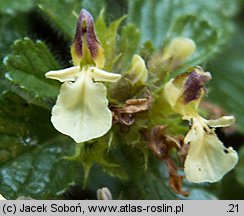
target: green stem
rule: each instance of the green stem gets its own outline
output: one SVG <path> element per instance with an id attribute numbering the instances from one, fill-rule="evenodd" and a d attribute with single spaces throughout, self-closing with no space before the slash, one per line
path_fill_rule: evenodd
<path id="1" fill-rule="evenodd" d="M 87 187 L 89 175 L 90 173 L 91 165 L 86 165 L 88 164 L 84 165 L 83 164 L 84 170 L 84 175 L 82 188 L 85 189 Z"/>

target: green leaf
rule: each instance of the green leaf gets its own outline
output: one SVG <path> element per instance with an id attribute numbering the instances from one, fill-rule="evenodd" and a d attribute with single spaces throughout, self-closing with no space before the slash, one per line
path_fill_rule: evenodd
<path id="1" fill-rule="evenodd" d="M 97 33 L 97 35 L 101 43 L 104 50 L 105 56 L 105 69 L 110 70 L 112 70 L 113 63 L 116 56 L 116 47 L 117 37 L 117 33 L 119 26 L 121 23 L 126 17 L 127 16 L 124 16 L 119 19 L 112 22 L 111 22 L 109 26 L 106 25 L 104 18 L 104 11 L 102 11 L 99 16 L 95 24 L 95 28 Z"/>
<path id="2" fill-rule="evenodd" d="M 208 69 L 211 73 L 213 78 L 208 85 L 209 91 L 208 95 L 209 99 L 215 103 L 220 105 L 228 114 L 233 114 L 236 118 L 236 122 L 240 131 L 244 132 L 244 118 L 243 114 L 244 106 L 244 85 L 243 87 L 244 79 L 244 70 L 243 59 L 244 51 L 243 53 L 244 45 L 244 40 L 242 36 L 244 33 L 243 27 L 240 27 L 236 32 L 232 40 L 228 44 L 225 50 L 221 53 L 214 59 L 210 62 Z"/>
<path id="3" fill-rule="evenodd" d="M 0 190 L 2 194 L 9 199 L 15 199 L 20 196 L 30 196 L 37 199 L 46 198 L 54 198 L 62 191 L 67 188 L 70 184 L 74 182 L 75 174 L 73 171 L 75 167 L 70 162 L 61 160 L 63 156 L 71 154 L 74 149 L 74 145 L 72 141 L 61 135 L 57 136 L 57 132 L 53 128 L 50 123 L 50 115 L 49 111 L 27 103 L 17 95 L 10 92 L 6 92 L 0 96 L 0 183 Z M 67 167 L 67 169 L 62 168 Z"/>
<path id="4" fill-rule="evenodd" d="M 81 9 L 84 8 L 88 10 L 91 13 L 95 21 L 101 14 L 102 9 L 106 7 L 110 15 L 114 17 L 120 17 L 121 13 L 125 7 L 125 3 L 121 2 L 108 1 L 104 0 L 82 0 L 84 1 L 78 0 L 54 0 L 50 1 L 46 0 L 37 0 L 39 7 L 43 15 L 49 19 L 51 25 L 57 30 L 62 33 L 65 38 L 72 41 L 75 31 L 76 23 Z M 102 32 L 105 33 L 107 32 Z"/>
<path id="5" fill-rule="evenodd" d="M 1 0 L 0 3 L 0 13 L 15 14 L 18 12 L 25 12 L 29 10 L 33 7 L 34 3 L 34 1 L 32 0 L 17 0 L 19 1 L 13 0 Z"/>
<path id="6" fill-rule="evenodd" d="M 172 199 L 176 199 L 179 197 L 175 193 L 171 191 L 168 185 L 168 180 L 166 176 L 161 175 L 159 170 L 160 162 L 154 158 L 150 158 L 148 167 L 146 170 L 144 161 L 142 158 L 143 153 L 140 151 L 133 151 L 133 147 L 126 145 L 128 146 L 123 146 L 123 153 L 125 157 L 125 161 L 126 165 L 125 166 L 129 175 L 129 181 L 125 182 L 123 189 L 122 188 L 123 194 L 123 199 L 139 199 L 148 200 L 150 199 L 155 200 L 165 199 L 167 200 Z"/>
<path id="7" fill-rule="evenodd" d="M 18 17 L 6 14 L 0 14 L 0 51 L 1 49 L 0 55 L 0 59 L 1 59 L 9 52 L 9 48 L 14 41 L 18 38 L 25 36 L 27 33 L 27 17 L 23 15 L 18 15 Z"/>
<path id="8" fill-rule="evenodd" d="M 125 71 L 126 66 L 128 66 L 131 62 L 133 56 L 136 52 L 138 50 L 140 38 L 140 33 L 138 28 L 133 24 L 128 24 L 125 26 L 123 26 L 121 33 L 121 35 L 119 39 L 118 44 L 120 50 L 119 51 L 121 54 L 119 61 L 119 63 L 118 68 L 122 69 Z"/>
<path id="9" fill-rule="evenodd" d="M 141 34 L 141 40 L 140 44 L 144 44 L 151 40 L 157 50 L 162 52 L 162 49 L 172 40 L 177 37 L 190 37 L 196 44 L 196 50 L 193 55 L 184 62 L 171 76 L 174 76 L 192 66 L 202 63 L 218 52 L 223 46 L 233 29 L 233 23 L 230 18 L 235 14 L 237 10 L 238 2 L 234 0 L 232 4 L 227 4 L 226 0 L 222 1 L 196 0 L 193 5 L 191 0 L 184 1 L 178 0 L 174 0 L 170 1 L 166 0 L 155 0 L 151 1 L 141 0 L 129 1 L 129 10 L 128 21 L 134 23 L 139 27 Z M 152 55 L 148 65 L 150 71 L 158 73 L 159 80 L 165 80 L 166 73 L 162 70 L 161 54 L 156 55 Z M 223 6 L 224 10 L 219 10 L 221 4 Z M 228 5 L 228 10 L 226 9 L 226 5 Z"/>
<path id="10" fill-rule="evenodd" d="M 244 147 L 242 147 L 239 151 L 239 162 L 236 168 L 235 169 L 237 181 L 244 186 Z"/>
<path id="11" fill-rule="evenodd" d="M 237 179 L 236 180 L 235 170 L 232 171 L 226 175 L 224 177 L 219 183 L 213 184 L 213 187 L 215 186 L 215 188 L 212 188 L 210 186 L 211 191 L 216 190 L 215 193 L 216 195 L 217 193 L 218 198 L 222 200 L 242 200 L 244 199 L 244 195 L 243 193 L 244 187 L 242 183 L 241 185 Z"/>
<path id="12" fill-rule="evenodd" d="M 0 179 L 1 183 L 0 188 L 1 193 L 8 199 L 15 199 L 20 196 L 29 196 L 36 199 L 53 199 L 66 189 L 68 188 L 68 186 L 74 182 L 74 174 L 75 176 L 74 166 L 71 166 L 68 161 L 60 161 L 64 155 L 70 154 L 72 150 L 73 145 L 71 145 L 70 141 L 66 140 L 62 137 L 47 141 L 38 147 L 24 153 L 15 158 L 11 161 L 0 166 Z M 54 183 L 59 181 L 58 186 Z"/>
<path id="13" fill-rule="evenodd" d="M 136 0 L 132 1 L 129 1 L 129 13 L 128 21 L 136 24 L 140 29 L 142 33 L 141 44 L 149 40 L 153 41 L 156 47 L 160 47 L 164 38 L 170 27 L 174 24 L 176 19 L 180 16 L 188 14 L 194 14 L 200 18 L 209 20 L 212 24 L 219 28 L 222 36 L 225 37 L 226 35 L 225 33 L 231 30 L 232 26 L 228 18 L 234 15 L 237 10 L 238 6 L 238 1 L 236 0 L 229 4 L 227 0 L 218 0 L 214 1 L 208 0 L 196 0 L 193 5 L 192 0 L 170 0 L 154 0 L 150 1 L 144 0 Z"/>
<path id="14" fill-rule="evenodd" d="M 195 186 L 194 188 L 194 186 L 189 188 L 190 194 L 187 198 L 187 200 L 215 200 L 218 198 L 215 195 L 210 192 L 206 191 L 207 190 L 203 187 L 199 187 Z"/>
<path id="15" fill-rule="evenodd" d="M 76 150 L 74 155 L 70 157 L 67 158 L 78 162 L 83 166 L 84 170 L 84 174 L 83 187 L 87 186 L 88 177 L 92 167 L 93 167 L 95 163 L 101 166 L 109 175 L 117 177 L 121 179 L 127 179 L 127 174 L 126 174 L 124 169 L 117 161 L 110 152 L 110 144 L 108 143 L 112 142 L 112 135 L 110 135 L 110 137 L 105 136 L 95 141 L 85 142 L 87 143 L 81 143 L 76 145 Z"/>
<path id="16" fill-rule="evenodd" d="M 75 32 L 76 24 L 81 8 L 80 1 L 76 0 L 69 0 L 71 1 L 63 0 L 54 0 L 50 1 L 46 0 L 37 0 L 39 9 L 40 9 L 45 18 L 49 20 L 51 25 L 57 30 L 62 33 L 62 34 L 67 40 L 71 41 L 73 37 Z"/>
<path id="17" fill-rule="evenodd" d="M 88 10 L 92 15 L 95 21 L 97 19 L 100 14 L 100 13 L 102 10 L 106 5 L 106 0 L 83 0 L 82 3 L 82 8 L 84 8 Z"/>
<path id="18" fill-rule="evenodd" d="M 50 109 L 54 102 L 58 93 L 58 85 L 56 82 L 49 80 L 45 78 L 45 73 L 51 70 L 60 68 L 57 63 L 45 45 L 45 44 L 40 41 L 34 42 L 27 38 L 24 39 L 15 41 L 15 42 L 12 48 L 12 53 L 6 57 L 5 56 L 4 63 L 5 68 L 4 79 L 4 84 L 13 91 L 25 99 L 28 103 L 32 103 L 42 107 Z"/>
<path id="19" fill-rule="evenodd" d="M 63 0 L 54 0 L 50 1 L 46 0 L 37 0 L 39 9 L 44 16 L 47 17 L 50 22 L 50 23 L 54 28 L 55 29 L 62 33 L 63 36 L 69 41 L 73 39 L 75 31 L 76 25 L 80 12 L 81 9 L 83 8 L 87 9 L 93 16 L 95 20 L 96 18 L 104 6 L 104 0 L 95 0 L 91 1 L 87 0 L 79 1 L 81 0 L 69 0 L 71 1 Z"/>
<path id="20" fill-rule="evenodd" d="M 127 183 L 128 185 L 129 186 L 125 186 L 125 190 L 124 195 L 125 193 L 125 199 L 135 199 L 154 200 L 164 200 L 177 199 L 178 197 L 177 195 L 172 192 L 169 188 L 167 184 L 167 180 L 163 178 L 160 177 L 153 172 L 149 170 L 141 176 L 137 178 L 132 181 Z"/>
<path id="21" fill-rule="evenodd" d="M 7 162 L 13 159 L 26 150 L 35 147 L 39 142 L 43 142 L 47 140 L 55 134 L 49 122 L 50 115 L 48 111 L 33 105 L 28 104 L 22 99 L 18 96 L 12 93 L 4 91 L 0 98 L 0 137 L 1 141 L 0 146 L 0 162 Z M 42 116 L 41 120 L 38 116 Z"/>

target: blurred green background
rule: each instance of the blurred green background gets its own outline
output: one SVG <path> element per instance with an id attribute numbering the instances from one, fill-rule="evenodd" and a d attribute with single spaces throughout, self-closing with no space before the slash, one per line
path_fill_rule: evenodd
<path id="1" fill-rule="evenodd" d="M 209 91 L 206 99 L 222 108 L 226 114 L 230 114 L 236 116 L 237 129 L 223 133 L 219 130 L 219 135 L 226 145 L 231 146 L 239 152 L 240 160 L 238 166 L 224 177 L 222 181 L 214 184 L 188 185 L 191 189 L 190 199 L 244 199 L 244 60 L 244 0 L 238 0 L 198 0 L 194 1 L 188 0 L 59 0 L 0 0 L 0 70 L 1 74 L 0 84 L 0 193 L 9 198 L 15 198 L 21 195 L 27 195 L 37 198 L 84 198 L 80 195 L 88 196 L 89 191 L 77 190 L 80 194 L 75 194 L 74 188 L 62 195 L 66 188 L 79 182 L 80 178 L 71 164 L 58 159 L 73 152 L 75 144 L 65 145 L 67 141 L 62 137 L 56 137 L 56 133 L 49 123 L 50 114 L 49 110 L 59 88 L 39 75 L 51 68 L 57 68 L 69 66 L 70 60 L 69 48 L 74 34 L 77 16 L 81 8 L 85 8 L 89 10 L 96 20 L 104 7 L 106 23 L 110 23 L 127 13 L 127 17 L 123 22 L 116 38 L 119 42 L 119 48 L 130 56 L 133 52 L 142 53 L 149 47 L 153 50 L 157 50 L 172 37 L 179 35 L 192 37 L 197 45 L 197 52 L 186 64 L 186 66 L 199 64 L 211 72 L 213 79 L 206 85 Z M 101 182 L 94 181 L 89 190 L 102 186 L 105 182 L 109 182 L 112 192 L 119 191 L 123 184 L 112 178 L 103 175 L 95 168 L 91 178 L 96 179 L 98 175 Z M 183 198 L 159 194 L 155 197 L 148 195 L 140 198 L 163 198 L 168 199 Z M 14 41 L 25 37 L 43 42 L 34 43 L 28 39 L 13 45 Z M 57 171 L 64 167 L 71 173 L 65 178 L 65 171 Z M 126 198 L 138 198 L 127 191 Z"/>

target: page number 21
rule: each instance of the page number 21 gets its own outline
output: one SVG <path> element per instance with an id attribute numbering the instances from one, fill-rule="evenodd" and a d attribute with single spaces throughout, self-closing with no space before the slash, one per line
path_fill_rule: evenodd
<path id="1" fill-rule="evenodd" d="M 229 204 L 229 209 L 226 211 L 229 212 L 233 213 L 238 212 L 238 204 Z"/>

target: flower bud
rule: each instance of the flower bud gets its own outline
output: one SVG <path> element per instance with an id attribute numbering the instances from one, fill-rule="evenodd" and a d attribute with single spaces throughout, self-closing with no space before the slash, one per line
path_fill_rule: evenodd
<path id="1" fill-rule="evenodd" d="M 190 56 L 192 55 L 196 48 L 194 41 L 188 38 L 183 37 L 179 37 L 174 39 L 170 42 L 170 43 L 165 49 L 163 55 L 163 60 L 165 63 L 165 67 L 170 68 L 168 69 L 172 70 L 176 68 L 185 60 Z"/>
<path id="2" fill-rule="evenodd" d="M 128 76 L 132 84 L 132 85 L 139 84 L 145 84 L 145 83 L 147 80 L 148 75 L 148 71 L 145 64 L 144 60 L 138 55 L 134 55 L 132 61 L 129 71 L 127 73 Z"/>
<path id="3" fill-rule="evenodd" d="M 100 42 L 99 42 L 94 29 L 94 25 L 93 18 L 90 13 L 86 10 L 82 8 L 77 24 L 75 36 L 71 47 L 71 53 L 73 61 L 73 64 L 77 66 L 82 65 L 89 64 L 93 66 L 94 62 L 97 67 L 102 68 L 104 67 L 104 56 L 103 49 L 101 46 Z"/>
<path id="4" fill-rule="evenodd" d="M 111 193 L 107 187 L 103 187 L 103 188 L 97 190 L 97 199 L 100 200 L 112 200 L 112 196 Z"/>

